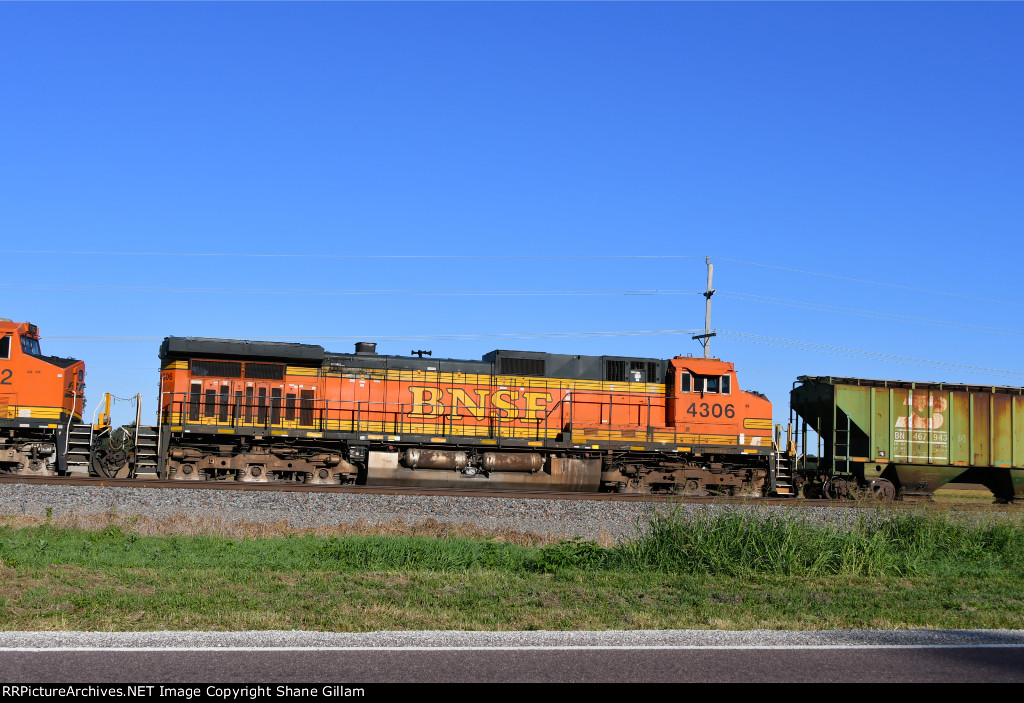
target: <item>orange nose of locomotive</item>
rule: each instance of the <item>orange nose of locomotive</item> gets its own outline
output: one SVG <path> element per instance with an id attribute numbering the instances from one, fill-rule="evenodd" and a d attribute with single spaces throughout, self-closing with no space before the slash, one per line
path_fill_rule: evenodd
<path id="1" fill-rule="evenodd" d="M 16 422 L 20 425 L 36 425 L 47 426 L 66 421 L 70 415 L 80 420 L 84 409 L 85 363 L 75 359 L 44 355 L 41 350 L 39 330 L 36 325 L 29 323 L 18 323 L 0 317 L 0 422 Z"/>

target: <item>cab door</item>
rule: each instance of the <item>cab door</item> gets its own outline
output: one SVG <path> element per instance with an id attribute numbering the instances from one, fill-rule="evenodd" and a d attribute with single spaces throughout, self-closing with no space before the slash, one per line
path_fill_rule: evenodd
<path id="1" fill-rule="evenodd" d="M 270 384 L 265 381 L 254 381 L 256 410 L 255 424 L 259 427 L 266 427 L 269 423 L 269 412 Z"/>

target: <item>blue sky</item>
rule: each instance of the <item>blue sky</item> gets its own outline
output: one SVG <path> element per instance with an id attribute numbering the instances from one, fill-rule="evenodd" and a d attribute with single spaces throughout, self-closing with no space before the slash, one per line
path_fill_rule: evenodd
<path id="1" fill-rule="evenodd" d="M 384 354 L 426 348 L 441 356 L 475 358 L 495 347 L 663 357 L 702 351 L 685 331 L 703 326 L 704 256 L 716 263 L 712 352 L 737 364 L 742 385 L 767 393 L 784 421 L 791 382 L 802 373 L 1023 386 L 1024 303 L 1019 295 L 1024 181 L 1024 3 L 957 3 L 1 3 L 0 8 L 0 255 L 4 263 L 0 315 L 38 324 L 46 352 L 86 359 L 90 412 L 103 392 L 146 397 L 145 422 L 153 418 L 158 344 L 167 334 L 308 341 L 346 352 L 357 339 L 378 340 Z"/>

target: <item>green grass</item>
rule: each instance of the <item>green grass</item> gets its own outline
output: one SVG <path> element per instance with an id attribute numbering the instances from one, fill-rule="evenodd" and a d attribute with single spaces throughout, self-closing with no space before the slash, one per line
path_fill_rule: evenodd
<path id="1" fill-rule="evenodd" d="M 98 532 L 44 526 L 0 529 L 0 629 L 150 630 L 155 629 L 302 629 L 352 631 L 391 629 L 879 628 L 928 627 L 959 628 L 1020 627 L 1024 617 L 1024 531 L 1019 520 L 961 519 L 900 509 L 843 529 L 809 526 L 797 514 L 778 516 L 705 513 L 689 521 L 674 515 L 654 516 L 634 541 L 612 548 L 578 540 L 533 547 L 483 539 L 357 536 L 232 539 L 217 537 L 143 537 L 113 524 Z"/>

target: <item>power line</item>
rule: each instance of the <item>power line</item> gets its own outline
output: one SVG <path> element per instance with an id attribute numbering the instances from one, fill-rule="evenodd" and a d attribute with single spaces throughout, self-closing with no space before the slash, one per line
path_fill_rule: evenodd
<path id="1" fill-rule="evenodd" d="M 959 329 L 972 332 L 1013 336 L 1024 336 L 1024 330 L 991 327 L 953 322 L 887 312 L 864 310 L 831 305 L 809 301 L 792 300 L 739 292 L 717 291 L 722 296 L 735 299 L 825 312 L 897 322 L 952 329 Z"/>
<path id="2" fill-rule="evenodd" d="M 1024 377 L 1024 371 L 1002 369 L 843 347 L 799 340 L 761 335 L 739 331 L 718 329 L 719 336 L 729 338 L 735 341 L 864 360 L 950 370 L 964 370 L 979 374 L 1013 378 Z M 689 335 L 700 330 L 688 329 L 665 330 L 595 331 L 520 333 L 432 334 L 377 335 L 373 334 L 334 336 L 295 336 L 284 338 L 267 337 L 264 341 L 361 341 L 372 339 L 381 342 L 420 341 L 461 341 L 619 337 L 636 337 Z M 99 342 L 120 343 L 150 343 L 163 340 L 159 338 L 130 337 L 58 336 L 46 338 L 48 342 L 65 343 Z"/>
<path id="3" fill-rule="evenodd" d="M 561 255 L 515 254 L 347 254 L 311 253 L 195 252 L 150 252 L 104 251 L 44 250 L 8 250 L 0 249 L 1 254 L 62 255 L 91 256 L 188 257 L 221 258 L 293 258 L 369 260 L 374 259 L 447 259 L 496 260 L 513 259 L 546 260 L 607 259 L 611 260 L 626 259 L 673 259 L 704 258 L 697 255 L 604 255 L 572 254 Z"/>
<path id="4" fill-rule="evenodd" d="M 443 290 L 359 289 L 279 289 L 201 288 L 140 287 L 100 285 L 94 286 L 81 286 L 58 284 L 32 284 L 28 285 L 2 284 L 0 289 L 15 290 L 51 290 L 60 291 L 181 294 L 312 295 L 390 296 L 408 296 L 412 297 L 431 296 L 479 297 L 484 296 L 655 296 L 683 295 L 701 292 L 695 289 L 609 290 Z"/>
<path id="5" fill-rule="evenodd" d="M 0 249 L 1 254 L 134 257 L 257 258 L 359 260 L 522 260 L 672 260 L 705 258 L 700 255 L 672 255 L 668 254 L 648 255 L 550 254 L 366 254 L 217 252 L 151 252 L 129 251 L 65 250 L 34 250 Z M 818 271 L 811 271 L 768 263 L 748 261 L 728 257 L 710 256 L 713 260 L 851 282 L 867 285 L 887 287 L 933 295 L 939 295 L 991 303 L 1024 307 L 1024 302 L 997 299 L 923 288 L 888 282 L 863 279 Z"/>
<path id="6" fill-rule="evenodd" d="M 867 350 L 861 350 L 817 343 L 724 330 L 718 330 L 719 335 L 742 341 L 805 351 L 894 363 L 953 369 L 962 369 L 987 375 L 1014 377 L 1024 377 L 1024 371 L 1018 371 L 999 369 L 905 356 Z"/>
<path id="7" fill-rule="evenodd" d="M 1024 307 L 1024 303 L 1017 301 L 1011 301 L 981 297 L 944 291 L 914 287 L 900 284 L 862 279 L 816 271 L 810 271 L 759 262 L 753 262 L 723 257 L 710 257 L 716 260 L 784 271 L 788 272 L 852 282 L 869 285 L 887 287 L 922 293 L 955 297 L 970 300 Z"/>
<path id="8" fill-rule="evenodd" d="M 494 339 L 574 338 L 686 335 L 699 331 L 695 329 L 672 330 L 598 331 L 566 332 L 509 333 L 396 335 L 364 334 L 360 335 L 327 335 L 276 337 L 260 337 L 261 341 L 364 341 L 370 339 L 380 341 L 463 341 Z M 163 337 L 84 336 L 69 335 L 67 336 L 47 336 L 45 341 L 66 343 L 75 342 L 145 343 L 162 341 Z"/>

